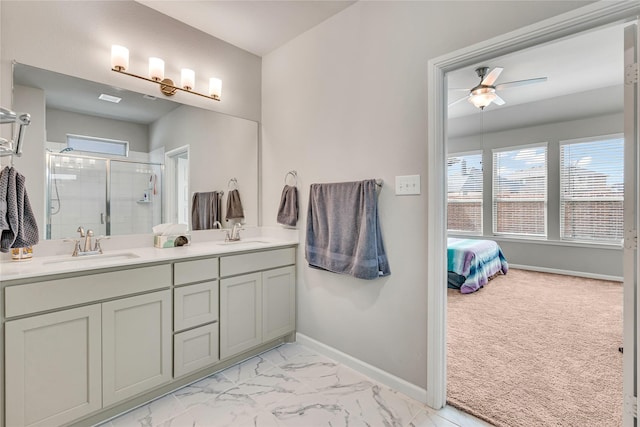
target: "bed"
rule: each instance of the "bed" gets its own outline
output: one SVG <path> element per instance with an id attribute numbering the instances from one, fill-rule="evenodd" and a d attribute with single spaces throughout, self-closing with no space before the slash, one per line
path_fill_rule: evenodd
<path id="1" fill-rule="evenodd" d="M 506 274 L 508 270 L 508 264 L 500 247 L 495 241 L 487 240 L 448 238 L 447 247 L 448 271 L 448 288 L 459 289 L 461 293 L 471 293 L 476 291 L 488 283 L 489 279 L 499 273 Z"/>

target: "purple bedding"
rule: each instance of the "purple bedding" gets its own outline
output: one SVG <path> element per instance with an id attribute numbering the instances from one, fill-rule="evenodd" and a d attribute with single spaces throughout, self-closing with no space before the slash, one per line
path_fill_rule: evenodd
<path id="1" fill-rule="evenodd" d="M 449 276 L 448 287 L 452 288 L 459 289 L 461 293 L 471 293 L 476 291 L 485 285 L 492 276 L 500 272 L 506 274 L 508 270 L 508 264 L 500 247 L 496 242 L 488 240 L 483 240 L 448 238 L 448 248 L 447 252 Z"/>

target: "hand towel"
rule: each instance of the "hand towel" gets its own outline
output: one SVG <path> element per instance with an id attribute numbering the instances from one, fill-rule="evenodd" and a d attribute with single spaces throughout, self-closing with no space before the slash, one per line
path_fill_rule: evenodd
<path id="1" fill-rule="evenodd" d="M 297 187 L 293 186 L 285 185 L 282 192 L 280 204 L 277 216 L 277 222 L 281 224 L 294 227 L 297 224 L 298 214 Z"/>
<path id="2" fill-rule="evenodd" d="M 6 180 L 7 184 L 5 188 L 1 190 L 2 198 L 6 204 L 6 219 L 7 229 L 2 230 L 0 240 L 0 252 L 8 252 L 12 248 L 22 248 L 32 246 L 39 242 L 39 232 L 36 220 L 31 207 L 25 184 L 27 179 L 21 174 L 17 172 L 15 168 L 11 167 L 8 171 L 4 171 L 7 175 Z"/>
<path id="3" fill-rule="evenodd" d="M 307 220 L 305 256 L 310 266 L 337 273 L 348 274 L 358 278 L 369 279 L 390 275 L 390 269 L 385 251 L 378 217 L 376 187 L 375 179 L 365 181 L 327 184 L 311 184 Z"/>
<path id="4" fill-rule="evenodd" d="M 216 221 L 220 221 L 222 216 L 222 198 L 220 193 L 216 191 L 211 192 L 198 192 L 193 194 L 192 201 L 192 222 L 191 226 L 192 230 L 202 230 L 213 229 Z"/>
<path id="5" fill-rule="evenodd" d="M 10 228 L 7 218 L 7 194 L 10 171 L 11 168 L 7 166 L 0 171 L 0 233 L 4 230 L 9 230 Z"/>
<path id="6" fill-rule="evenodd" d="M 244 219 L 244 215 L 243 208 L 238 190 L 236 189 L 229 191 L 227 202 L 226 220 L 228 221 L 233 219 L 242 221 Z"/>

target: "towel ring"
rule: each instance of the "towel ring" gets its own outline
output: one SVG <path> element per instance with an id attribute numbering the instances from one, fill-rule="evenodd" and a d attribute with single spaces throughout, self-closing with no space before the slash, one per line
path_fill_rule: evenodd
<path id="1" fill-rule="evenodd" d="M 286 173 L 284 180 L 285 185 L 287 185 L 287 178 L 290 176 L 292 176 L 294 180 L 294 186 L 297 186 L 297 181 L 298 177 L 297 175 L 297 171 L 293 170 Z"/>
<path id="2" fill-rule="evenodd" d="M 231 190 L 236 190 L 238 187 L 238 183 L 237 178 L 233 178 L 229 180 L 228 185 L 228 189 Z"/>

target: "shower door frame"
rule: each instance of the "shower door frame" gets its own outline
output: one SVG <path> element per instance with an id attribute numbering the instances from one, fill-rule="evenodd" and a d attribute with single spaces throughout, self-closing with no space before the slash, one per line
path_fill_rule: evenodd
<path id="1" fill-rule="evenodd" d="M 80 154 L 48 152 L 46 154 L 46 168 L 45 172 L 46 182 L 46 216 L 45 221 L 46 227 L 45 240 L 51 240 L 51 187 L 52 183 L 51 179 L 52 167 L 51 163 L 52 157 L 57 155 L 91 160 L 105 161 L 105 176 L 106 180 L 105 191 L 105 236 L 111 236 L 111 161 L 156 166 L 160 167 L 161 182 L 164 186 L 164 164 L 160 163 L 138 161 L 129 159 L 103 157 Z M 160 214 L 161 220 L 164 213 L 163 201 L 160 204 Z M 161 187 L 161 194 L 164 198 L 164 193 Z"/>

